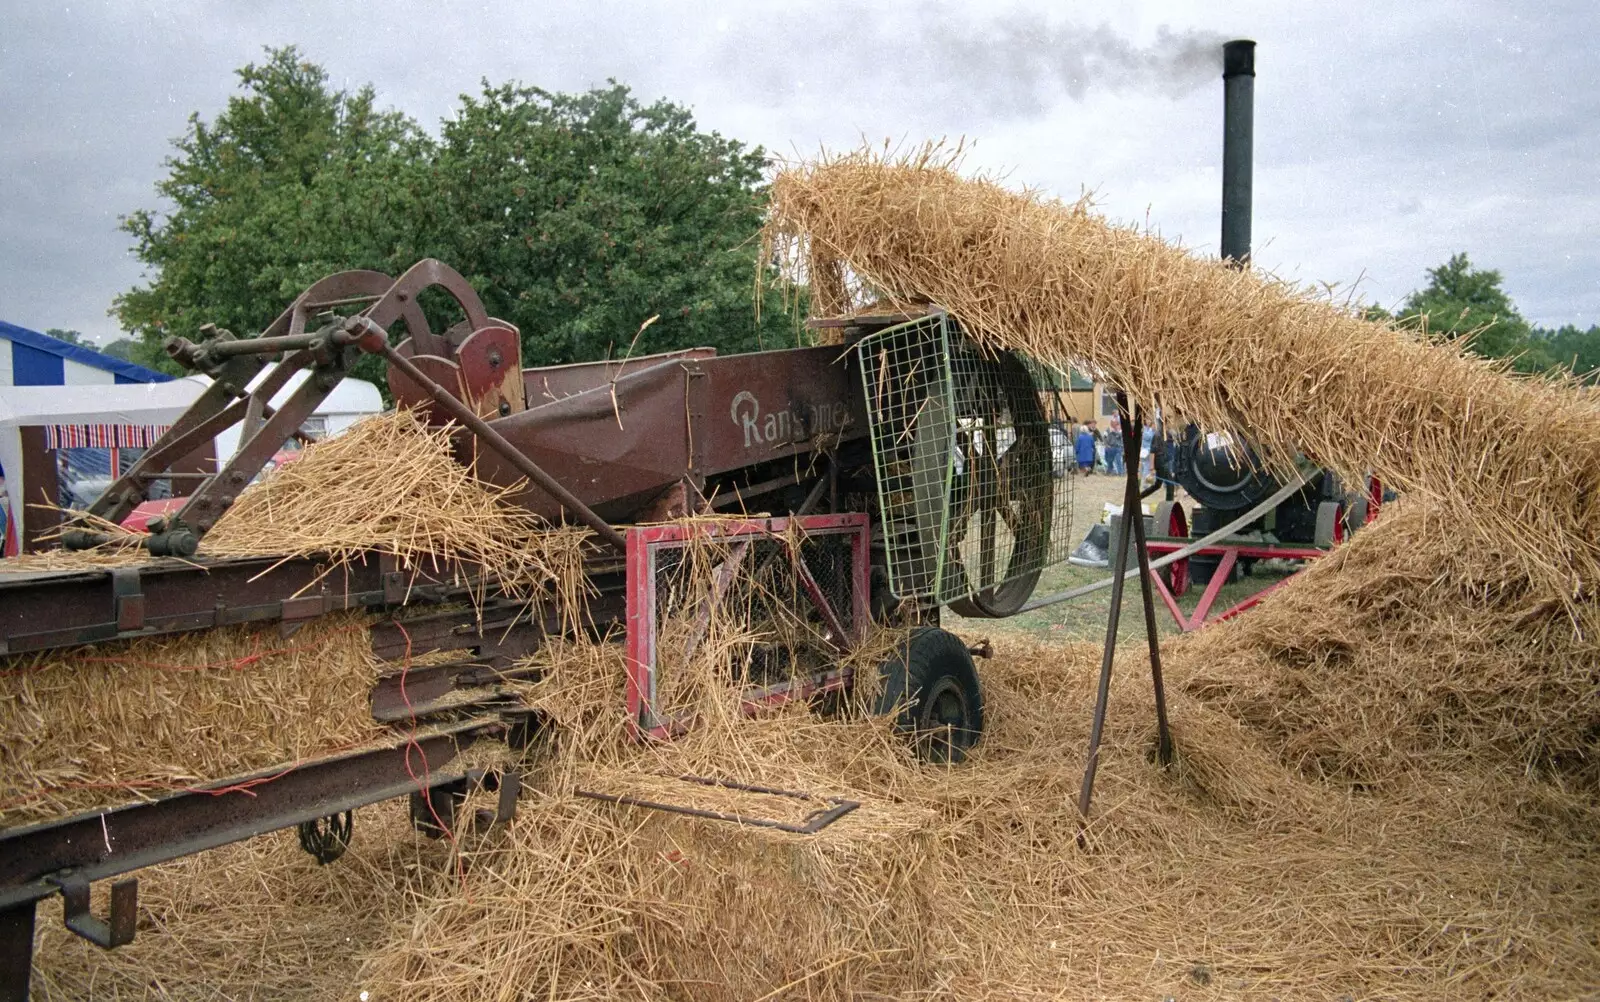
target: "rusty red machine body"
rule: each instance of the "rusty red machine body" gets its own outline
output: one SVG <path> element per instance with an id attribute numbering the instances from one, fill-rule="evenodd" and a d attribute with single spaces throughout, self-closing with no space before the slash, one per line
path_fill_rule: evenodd
<path id="1" fill-rule="evenodd" d="M 204 327 L 199 340 L 169 338 L 168 353 L 213 381 L 202 397 L 95 504 L 89 514 L 118 524 L 149 498 L 173 460 L 238 423 L 242 444 L 214 473 L 185 482 L 182 504 L 148 523 L 148 561 L 114 568 L 0 573 L 0 656 L 251 623 L 291 632 L 307 621 L 342 610 L 370 611 L 372 651 L 391 666 L 370 694 L 373 717 L 396 728 L 393 743 L 180 790 L 161 797 L 0 831 L 0 1002 L 27 997 L 36 901 L 59 893 L 70 929 L 107 948 L 133 938 L 138 868 L 295 825 L 310 852 L 338 855 L 354 808 L 409 794 L 414 822 L 425 832 L 452 824 L 469 782 L 499 789 L 497 818 L 509 817 L 521 785 L 518 775 L 467 770 L 461 752 L 483 740 L 529 746 L 541 722 L 505 690 L 506 683 L 529 676 L 525 658 L 556 632 L 627 636 L 629 714 L 641 739 L 670 737 L 678 723 L 654 701 L 656 580 L 685 538 L 672 518 L 708 512 L 740 516 L 721 527 L 732 553 L 718 581 L 761 567 L 782 569 L 831 653 L 845 653 L 886 605 L 874 519 L 875 477 L 859 372 L 853 354 L 834 345 L 724 356 L 702 348 L 603 362 L 523 369 L 518 330 L 489 316 L 465 279 L 437 261 L 423 261 L 396 280 L 374 272 L 345 272 L 317 282 L 256 338 Z M 217 521 L 364 352 L 385 357 L 394 400 L 456 427 L 458 456 L 492 484 L 520 487 L 515 501 L 552 521 L 587 524 L 595 533 L 586 621 L 576 626 L 558 610 L 499 596 L 471 571 L 445 562 L 418 570 L 376 552 L 325 577 L 316 559 L 206 558 L 198 546 Z M 751 709 L 844 686 L 849 678 L 826 666 L 748 690 Z M 86 519 L 61 533 L 68 548 L 93 548 L 106 538 Z M 90 910 L 89 884 L 114 878 L 107 918 Z M 829 823 L 855 805 L 828 801 L 802 831 Z M 855 322 L 847 337 L 904 321 L 905 317 L 868 317 Z M 270 402 L 302 368 L 311 374 L 277 409 Z M 424 301 L 456 320 L 437 333 Z M 440 651 L 450 658 L 412 669 L 411 658 Z"/>

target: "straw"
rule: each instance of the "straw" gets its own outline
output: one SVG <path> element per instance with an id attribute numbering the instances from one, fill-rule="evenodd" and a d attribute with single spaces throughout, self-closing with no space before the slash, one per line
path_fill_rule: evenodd
<path id="1" fill-rule="evenodd" d="M 1593 594 L 1600 566 L 1600 406 L 1570 383 L 1513 377 L 1504 362 L 1477 359 L 1452 346 L 1366 319 L 1321 291 L 1300 288 L 1260 272 L 1199 258 L 1149 232 L 1108 222 L 1084 199 L 1072 204 L 957 171 L 962 151 L 934 144 L 901 155 L 865 149 L 786 166 L 773 180 L 764 259 L 789 262 L 797 281 L 816 276 L 815 311 L 848 314 L 873 297 L 903 309 L 930 302 L 949 311 L 984 346 L 1024 351 L 1044 363 L 1092 371 L 1173 420 L 1193 420 L 1209 430 L 1245 435 L 1281 470 L 1301 452 L 1355 483 L 1371 471 L 1400 492 L 1430 498 L 1448 515 L 1465 545 L 1500 545 L 1541 592 L 1570 601 Z M 842 265 L 851 279 L 841 288 L 836 272 Z"/>
<path id="2" fill-rule="evenodd" d="M 276 626 L 244 626 L 0 659 L 0 825 L 10 825 L 194 788 L 205 783 L 396 738 L 372 719 L 368 693 L 385 666 L 371 653 L 368 616 L 349 613 L 322 618 L 288 637 Z M 243 556 L 316 557 L 329 587 L 340 588 L 342 566 L 377 552 L 393 554 L 404 568 L 454 581 L 476 602 L 490 595 L 552 604 L 569 627 L 581 622 L 587 590 L 583 570 L 587 531 L 552 527 L 505 501 L 506 491 L 481 483 L 454 460 L 450 428 L 429 428 L 408 411 L 367 419 L 337 437 L 309 446 L 301 457 L 247 489 L 203 542 L 201 557 Z M 119 540 L 115 546 L 66 555 L 42 554 L 20 567 L 113 565 L 146 559 Z"/>
<path id="3" fill-rule="evenodd" d="M 114 986 L 127 998 L 158 982 L 172 997 L 252 997 L 256 982 L 284 987 L 254 997 L 393 1000 L 523 999 L 1340 998 L 1584 997 L 1600 977 L 1600 948 L 1589 933 L 1600 907 L 1595 797 L 1567 788 L 1580 772 L 1525 774 L 1498 756 L 1427 759 L 1371 788 L 1329 779 L 1291 765 L 1282 731 L 1236 719 L 1195 695 L 1196 666 L 1175 656 L 1170 700 L 1180 762 L 1164 773 L 1149 760 L 1154 738 L 1149 680 L 1135 653 L 1119 660 L 1087 852 L 1077 847 L 1076 791 L 1084 760 L 1098 648 L 1001 639 L 983 670 L 990 732 L 963 767 L 919 765 L 887 720 L 860 711 L 819 715 L 799 706 L 745 720 L 726 667 L 729 643 L 749 625 L 718 623 L 686 670 L 706 671 L 692 703 L 701 724 L 676 743 L 643 746 L 623 741 L 622 654 L 616 646 L 563 641 L 536 656 L 544 675 L 523 694 L 555 723 L 554 740 L 524 766 L 530 785 L 511 828 L 463 850 L 463 878 L 441 859 L 415 866 L 416 838 L 402 828 L 378 833 L 358 814 L 357 851 L 394 862 L 369 880 L 293 861 L 284 835 L 258 872 L 230 866 L 206 875 L 203 901 L 156 897 L 162 926 L 145 930 L 138 957 L 54 948 L 41 952 L 42 983 Z M 858 799 L 864 807 L 811 838 L 585 800 L 574 791 L 633 792 L 705 806 L 773 812 L 781 805 L 739 799 L 691 801 L 669 778 L 689 772 Z M 259 909 L 284 919 L 250 924 L 218 950 L 219 915 Z M 1263 603 L 1313 602 L 1336 574 L 1301 578 Z M 164 869 L 159 888 L 200 884 L 199 860 Z M 1205 652 L 1208 664 L 1231 650 L 1220 641 Z M 1279 680 L 1263 674 L 1256 687 L 1271 694 Z M 362 919 L 339 926 L 332 917 L 348 910 Z M 291 957 L 305 969 L 286 981 Z"/>

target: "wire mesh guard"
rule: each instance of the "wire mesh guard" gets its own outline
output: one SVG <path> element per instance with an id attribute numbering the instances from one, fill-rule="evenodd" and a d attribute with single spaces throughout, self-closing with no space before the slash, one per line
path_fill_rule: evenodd
<path id="1" fill-rule="evenodd" d="M 720 532 L 709 530 L 661 535 L 642 545 L 646 552 L 640 568 L 650 585 L 630 598 L 630 650 L 635 718 L 647 732 L 672 731 L 700 704 L 707 685 L 742 689 L 747 703 L 780 702 L 840 681 L 838 667 L 842 653 L 853 646 L 865 615 L 865 522 L 807 530 L 796 520 L 785 520 L 777 531 L 766 530 L 761 522 L 744 524 L 758 531 Z M 825 517 L 831 522 L 846 522 L 847 517 Z"/>
<path id="2" fill-rule="evenodd" d="M 1066 433 L 1047 422 L 1031 365 L 1013 353 L 980 353 L 948 315 L 936 314 L 865 337 L 858 344 L 891 590 L 899 598 L 930 598 L 966 616 L 1004 616 L 1016 611 L 1032 592 L 1043 568 L 1067 558 L 1071 528 L 1071 458 Z"/>

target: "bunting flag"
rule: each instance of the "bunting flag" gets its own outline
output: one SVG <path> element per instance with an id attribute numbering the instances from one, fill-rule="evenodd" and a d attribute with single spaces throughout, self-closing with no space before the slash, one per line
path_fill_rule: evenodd
<path id="1" fill-rule="evenodd" d="M 157 425 L 90 424 L 86 425 L 46 425 L 47 449 L 76 448 L 150 448 L 171 426 Z"/>

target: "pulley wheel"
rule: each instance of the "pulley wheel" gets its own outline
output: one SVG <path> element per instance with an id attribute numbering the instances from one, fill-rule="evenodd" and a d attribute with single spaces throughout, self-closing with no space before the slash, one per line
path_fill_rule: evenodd
<path id="1" fill-rule="evenodd" d="M 1166 501 L 1159 504 L 1147 522 L 1147 536 L 1157 536 L 1178 539 L 1189 537 L 1187 519 L 1181 504 L 1175 501 Z M 1184 595 L 1188 591 L 1190 583 L 1189 558 L 1185 557 L 1162 568 L 1158 571 L 1169 590 L 1175 597 Z"/>

